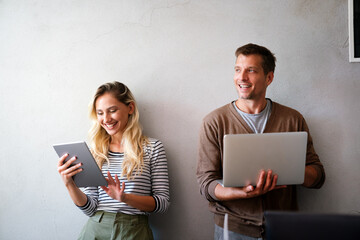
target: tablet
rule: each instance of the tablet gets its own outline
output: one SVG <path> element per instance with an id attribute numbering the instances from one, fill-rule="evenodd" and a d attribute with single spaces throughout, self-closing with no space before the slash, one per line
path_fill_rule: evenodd
<path id="1" fill-rule="evenodd" d="M 107 182 L 96 162 L 91 153 L 85 141 L 70 143 L 58 144 L 54 144 L 53 147 L 57 153 L 60 158 L 62 156 L 67 153 L 70 155 L 65 159 L 65 162 L 74 156 L 78 157 L 74 163 L 75 164 L 80 163 L 81 161 L 82 165 L 83 171 L 80 172 L 73 176 L 73 180 L 78 187 L 104 186 L 107 186 Z"/>

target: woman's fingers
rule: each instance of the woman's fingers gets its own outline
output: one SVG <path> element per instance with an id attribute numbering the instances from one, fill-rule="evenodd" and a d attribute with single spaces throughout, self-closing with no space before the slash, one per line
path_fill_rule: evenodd
<path id="1" fill-rule="evenodd" d="M 64 164 L 64 160 L 68 157 L 69 154 L 65 154 L 59 158 L 58 165 L 57 164 L 58 168 L 62 166 Z"/>
<path id="2" fill-rule="evenodd" d="M 63 176 L 67 178 L 73 177 L 75 175 L 83 170 L 84 169 L 80 168 L 82 165 L 82 163 L 74 164 L 76 165 L 71 166 L 76 160 L 77 159 L 76 156 L 73 157 L 68 160 L 67 162 L 63 163 L 64 161 L 68 156 L 68 154 L 64 154 L 60 159 L 58 163 L 58 172 Z"/>
<path id="3" fill-rule="evenodd" d="M 122 182 L 121 192 L 123 193 L 125 189 L 125 182 Z"/>
<path id="4" fill-rule="evenodd" d="M 109 171 L 107 171 L 108 180 L 107 178 L 108 182 L 108 184 L 113 185 L 115 184 L 114 180 L 111 175 Z"/>
<path id="5" fill-rule="evenodd" d="M 115 182 L 117 186 L 119 186 L 120 189 L 120 181 L 117 174 L 115 174 Z"/>
<path id="6" fill-rule="evenodd" d="M 66 154 L 62 156 L 58 162 L 58 170 L 60 170 L 58 171 L 67 169 L 78 159 L 76 158 L 78 157 L 74 156 L 64 163 L 64 160 L 67 158 L 68 154 Z"/>
<path id="7" fill-rule="evenodd" d="M 72 176 L 74 175 L 79 172 L 83 170 L 84 169 L 80 168 L 82 165 L 82 163 L 79 163 L 75 165 L 70 167 L 63 171 L 64 174 L 68 174 L 68 175 L 72 174 Z M 74 174 L 73 173 L 73 172 L 77 172 Z"/>

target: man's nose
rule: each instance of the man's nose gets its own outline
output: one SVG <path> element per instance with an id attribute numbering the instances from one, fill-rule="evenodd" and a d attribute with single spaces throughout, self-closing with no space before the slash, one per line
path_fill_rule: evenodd
<path id="1" fill-rule="evenodd" d="M 246 82 L 247 78 L 248 80 L 246 71 L 240 71 L 238 74 L 238 78 L 236 79 L 243 81 L 245 80 Z"/>

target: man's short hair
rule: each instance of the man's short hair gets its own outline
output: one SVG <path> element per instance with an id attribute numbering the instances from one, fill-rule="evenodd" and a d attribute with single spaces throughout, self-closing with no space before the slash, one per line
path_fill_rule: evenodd
<path id="1" fill-rule="evenodd" d="M 275 65 L 276 59 L 276 58 L 272 52 L 268 49 L 262 46 L 261 46 L 254 44 L 250 43 L 245 45 L 238 48 L 235 53 L 236 57 L 240 55 L 248 56 L 249 55 L 260 55 L 263 59 L 262 63 L 262 67 L 265 74 L 266 75 L 270 72 L 274 72 L 276 64 Z"/>

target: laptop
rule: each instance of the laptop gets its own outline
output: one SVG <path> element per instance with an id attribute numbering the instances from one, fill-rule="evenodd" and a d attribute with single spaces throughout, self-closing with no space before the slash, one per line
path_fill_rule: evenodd
<path id="1" fill-rule="evenodd" d="M 223 179 L 218 181 L 223 187 L 242 187 L 250 184 L 256 186 L 260 171 L 271 169 L 273 173 L 278 175 L 277 185 L 294 185 L 303 183 L 305 175 L 305 167 L 308 132 L 281 132 L 279 133 L 247 134 L 230 134 L 224 136 L 223 169 Z"/>
<path id="2" fill-rule="evenodd" d="M 359 239 L 360 233 L 360 214 L 346 214 L 314 213 L 292 212 L 269 211 L 264 213 L 265 223 L 265 234 L 267 240 L 289 240 L 287 239 L 295 240 L 315 240 L 324 239 L 328 240 L 351 239 Z"/>

